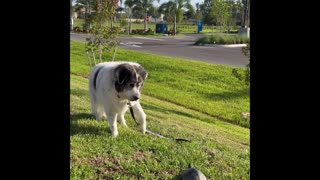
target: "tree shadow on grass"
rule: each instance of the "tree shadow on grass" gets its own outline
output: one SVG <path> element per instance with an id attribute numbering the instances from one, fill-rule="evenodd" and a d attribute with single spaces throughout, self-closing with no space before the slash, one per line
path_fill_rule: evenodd
<path id="1" fill-rule="evenodd" d="M 81 113 L 77 114 L 70 114 L 70 120 L 73 121 L 79 120 L 82 119 L 86 119 L 95 120 L 95 116 L 89 113 Z"/>
<path id="2" fill-rule="evenodd" d="M 142 106 L 146 109 L 147 109 L 159 112 L 159 113 L 168 114 L 174 114 L 186 117 L 195 119 L 214 124 L 216 120 L 218 120 L 226 122 L 237 125 L 237 122 L 234 120 L 230 119 L 217 115 L 210 114 L 208 113 L 193 109 L 190 109 L 204 114 L 207 116 L 195 115 L 194 115 L 190 113 L 183 112 L 171 109 L 161 108 L 161 107 L 148 104 L 143 104 Z"/>
<path id="3" fill-rule="evenodd" d="M 179 174 L 175 176 L 171 179 L 174 180 L 182 180 L 181 175 Z"/>
<path id="4" fill-rule="evenodd" d="M 70 94 L 73 95 L 81 97 L 87 97 L 85 96 L 89 97 L 88 92 L 87 90 L 77 89 L 70 89 Z"/>
<path id="5" fill-rule="evenodd" d="M 151 110 L 156 111 L 163 114 L 173 114 L 186 117 L 189 118 L 200 120 L 205 122 L 214 123 L 215 123 L 215 119 L 213 119 L 218 117 L 211 118 L 209 118 L 214 116 L 210 115 L 206 116 L 201 116 L 193 115 L 193 114 L 180 111 L 171 109 L 161 108 L 161 107 L 148 104 L 142 104 L 143 108 Z"/>
<path id="6" fill-rule="evenodd" d="M 176 114 L 182 116 L 188 117 L 191 118 L 196 118 L 191 114 L 183 112 L 170 109 L 162 108 L 161 107 L 148 104 L 143 104 L 143 106 L 142 104 L 143 108 L 151 110 L 160 112 L 166 114 Z"/>
<path id="7" fill-rule="evenodd" d="M 227 91 L 219 93 L 208 93 L 204 94 L 205 97 L 210 99 L 211 100 L 215 101 L 226 100 L 234 99 L 239 98 L 246 97 L 250 96 L 250 93 L 248 88 L 242 88 L 244 89 L 233 91 Z"/>
<path id="8" fill-rule="evenodd" d="M 94 115 L 92 115 L 88 113 L 80 113 L 78 114 L 71 114 L 70 117 L 70 135 L 83 134 L 89 134 L 102 135 L 108 133 L 112 134 L 111 133 L 110 129 L 108 128 L 97 127 L 90 124 L 81 124 L 77 121 L 85 119 L 88 121 L 96 121 Z M 101 120 L 103 121 L 99 123 L 106 123 L 105 120 Z"/>

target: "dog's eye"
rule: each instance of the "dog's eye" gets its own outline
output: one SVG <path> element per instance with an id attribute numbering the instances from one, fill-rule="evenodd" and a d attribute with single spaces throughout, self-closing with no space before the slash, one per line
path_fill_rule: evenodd
<path id="1" fill-rule="evenodd" d="M 130 87 L 134 87 L 134 84 L 129 84 Z"/>

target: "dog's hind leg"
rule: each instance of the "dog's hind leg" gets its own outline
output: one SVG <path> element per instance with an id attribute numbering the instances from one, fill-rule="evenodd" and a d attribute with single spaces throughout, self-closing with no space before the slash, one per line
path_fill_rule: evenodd
<path id="1" fill-rule="evenodd" d="M 91 88 L 93 87 L 89 87 L 90 91 L 89 89 L 89 93 L 91 106 L 91 114 L 95 116 L 97 120 L 101 120 L 101 116 L 99 119 L 98 112 L 98 108 L 99 108 L 97 103 L 95 93 L 92 93 L 95 91 Z"/>
<path id="2" fill-rule="evenodd" d="M 92 100 L 91 101 L 91 114 L 95 116 L 97 120 L 97 115 L 98 115 L 97 111 L 97 107 L 96 103 Z"/>
<path id="3" fill-rule="evenodd" d="M 98 121 L 102 121 L 101 120 L 104 116 L 106 119 L 106 113 L 105 115 L 104 109 L 102 105 L 96 105 L 96 109 L 95 116 Z"/>
<path id="4" fill-rule="evenodd" d="M 107 113 L 107 118 L 108 122 L 111 132 L 111 134 L 115 137 L 119 136 L 118 135 L 117 122 L 117 114 L 111 113 Z"/>
<path id="5" fill-rule="evenodd" d="M 94 115 L 96 119 L 96 120 L 101 121 L 102 117 L 106 115 L 105 114 L 103 106 L 99 105 L 95 98 L 95 96 L 90 94 L 91 106 L 91 111 L 92 115 Z"/>
<path id="6" fill-rule="evenodd" d="M 119 114 L 118 116 L 118 120 L 120 124 L 122 124 L 124 127 L 128 127 L 126 123 L 126 121 L 124 117 L 124 114 Z"/>
<path id="7" fill-rule="evenodd" d="M 139 122 L 139 130 L 144 134 L 146 131 L 146 115 L 143 110 L 140 104 L 140 102 L 136 103 L 133 107 L 132 106 L 134 114 L 137 118 Z"/>

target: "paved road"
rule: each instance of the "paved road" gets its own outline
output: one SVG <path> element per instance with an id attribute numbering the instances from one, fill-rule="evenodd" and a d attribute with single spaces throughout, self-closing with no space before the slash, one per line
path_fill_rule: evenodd
<path id="1" fill-rule="evenodd" d="M 222 64 L 237 67 L 245 67 L 249 62 L 247 57 L 243 55 L 241 51 L 241 47 L 218 47 L 198 46 L 194 46 L 193 44 L 197 38 L 198 39 L 199 35 L 189 35 L 173 37 L 172 36 L 168 37 L 119 37 L 120 41 L 120 48 L 151 53 L 168 56 L 184 58 L 189 59 L 202 61 L 217 64 Z M 86 34 L 80 34 L 70 33 L 70 39 L 77 41 L 85 41 L 85 37 L 90 37 Z"/>

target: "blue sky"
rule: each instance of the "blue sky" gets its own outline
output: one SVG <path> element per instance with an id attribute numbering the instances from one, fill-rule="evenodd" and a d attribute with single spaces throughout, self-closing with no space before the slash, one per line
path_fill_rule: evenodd
<path id="1" fill-rule="evenodd" d="M 157 0 L 154 0 L 154 3 L 153 4 L 158 7 L 161 5 L 159 4 L 162 4 L 163 2 L 167 2 L 170 0 L 160 0 L 160 3 L 157 2 Z M 199 2 L 199 3 L 203 3 L 204 0 L 190 0 L 191 3 L 194 7 L 195 9 L 195 4 Z M 124 2 L 125 0 L 122 1 Z"/>
<path id="2" fill-rule="evenodd" d="M 160 7 L 158 6 L 164 2 L 168 2 L 170 0 L 160 0 L 160 3 L 157 2 L 157 0 L 154 0 L 154 5 L 158 7 Z M 199 2 L 199 3 L 203 3 L 204 0 L 190 0 L 191 4 L 194 6 L 195 9 L 195 4 Z M 72 3 L 74 6 L 75 2 L 75 1 L 73 1 Z M 124 2 L 125 0 L 122 1 Z"/>
<path id="3" fill-rule="evenodd" d="M 204 0 L 190 0 L 191 3 L 194 7 L 195 9 L 195 4 L 199 2 L 199 3 L 203 3 Z M 160 0 L 160 3 L 157 3 L 157 0 L 154 0 L 154 5 L 157 6 L 158 6 L 164 2 L 170 1 L 168 0 Z"/>

